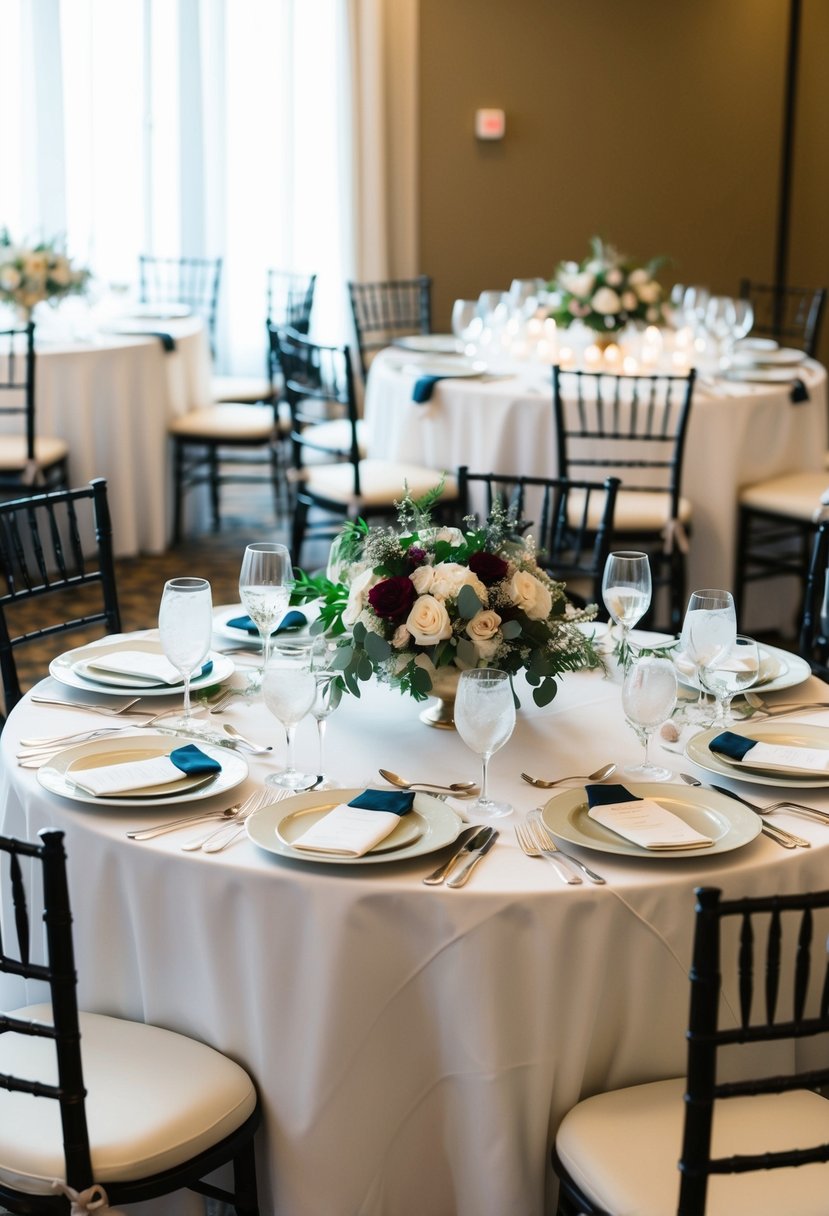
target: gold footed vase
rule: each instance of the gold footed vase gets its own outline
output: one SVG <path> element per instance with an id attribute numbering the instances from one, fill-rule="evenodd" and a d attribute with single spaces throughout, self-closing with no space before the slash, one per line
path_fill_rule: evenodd
<path id="1" fill-rule="evenodd" d="M 438 669 L 433 681 L 431 700 L 418 716 L 425 725 L 444 730 L 455 730 L 454 707 L 460 673 L 459 669 L 452 667 Z"/>

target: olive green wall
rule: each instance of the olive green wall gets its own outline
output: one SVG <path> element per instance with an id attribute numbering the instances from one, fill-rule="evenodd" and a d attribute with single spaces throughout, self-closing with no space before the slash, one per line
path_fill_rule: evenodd
<path id="1" fill-rule="evenodd" d="M 598 233 L 634 257 L 668 254 L 672 262 L 660 275 L 665 286 L 675 281 L 704 283 L 717 292 L 735 292 L 741 275 L 769 280 L 774 267 L 789 0 L 469 0 L 420 0 L 420 268 L 434 278 L 435 328 L 447 328 L 453 299 L 477 296 L 482 289 L 507 288 L 513 277 L 549 276 L 560 259 L 585 257 L 590 236 Z M 829 4 L 824 0 L 805 0 L 789 281 L 815 285 L 829 282 L 829 241 L 822 218 L 829 180 L 829 76 L 823 67 L 829 39 Z M 500 143 L 481 143 L 474 137 L 474 112 L 481 106 L 506 110 L 506 138 Z"/>

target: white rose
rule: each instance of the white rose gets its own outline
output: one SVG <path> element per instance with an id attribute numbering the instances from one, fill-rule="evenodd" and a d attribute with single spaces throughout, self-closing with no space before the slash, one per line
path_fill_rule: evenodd
<path id="1" fill-rule="evenodd" d="M 14 291 L 19 287 L 21 280 L 21 276 L 15 266 L 7 265 L 0 268 L 0 287 L 5 290 L 10 291 Z"/>
<path id="2" fill-rule="evenodd" d="M 430 588 L 431 594 L 443 599 L 450 598 L 456 598 L 462 586 L 466 584 L 471 585 L 483 605 L 488 599 L 486 588 L 472 571 L 458 563 L 450 562 L 443 562 L 436 565 L 433 569 L 434 578 Z"/>
<path id="3" fill-rule="evenodd" d="M 622 294 L 621 301 L 624 308 L 629 311 L 635 310 L 639 304 L 638 298 L 635 292 L 631 291 L 627 291 Z"/>
<path id="4" fill-rule="evenodd" d="M 343 624 L 350 628 L 356 623 L 367 602 L 367 596 L 369 589 L 379 581 L 372 568 L 368 568 L 359 574 L 352 582 L 349 589 L 348 601 L 342 615 Z"/>
<path id="5" fill-rule="evenodd" d="M 612 287 L 619 287 L 623 281 L 623 276 L 621 270 L 615 268 L 610 270 L 605 277 L 607 283 Z"/>
<path id="6" fill-rule="evenodd" d="M 595 275 L 588 272 L 579 272 L 581 273 L 568 274 L 561 276 L 559 282 L 562 287 L 571 294 L 581 298 L 585 298 L 589 295 L 593 288 L 595 280 Z"/>
<path id="7" fill-rule="evenodd" d="M 432 646 L 452 635 L 452 628 L 446 608 L 442 601 L 430 595 L 422 595 L 414 604 L 405 625 L 417 645 Z"/>
<path id="8" fill-rule="evenodd" d="M 606 315 L 618 313 L 621 308 L 621 304 L 619 296 L 611 287 L 603 286 L 597 290 L 592 299 L 591 303 L 594 310 L 599 313 Z"/>
<path id="9" fill-rule="evenodd" d="M 56 259 L 51 266 L 49 272 L 49 276 L 51 280 L 60 286 L 69 286 L 72 281 L 72 276 L 69 264 L 66 258 L 61 257 Z"/>
<path id="10" fill-rule="evenodd" d="M 544 619 L 549 616 L 552 608 L 552 597 L 548 588 L 530 573 L 518 570 L 513 576 L 508 587 L 509 594 L 516 606 L 523 610 L 530 619 Z"/>
<path id="11" fill-rule="evenodd" d="M 429 565 L 424 565 L 415 569 L 409 577 L 412 582 L 418 595 L 422 595 L 428 593 L 431 589 L 434 579 L 434 568 Z"/>
<path id="12" fill-rule="evenodd" d="M 401 624 L 397 628 L 391 640 L 391 644 L 394 649 L 403 649 L 408 646 L 411 636 L 405 624 Z"/>
<path id="13" fill-rule="evenodd" d="M 636 287 L 637 294 L 640 300 L 647 304 L 654 304 L 661 298 L 661 286 L 654 280 L 650 280 Z"/>
<path id="14" fill-rule="evenodd" d="M 647 282 L 650 276 L 644 268 L 638 268 L 629 273 L 628 280 L 631 286 L 635 287 L 640 284 Z"/>
<path id="15" fill-rule="evenodd" d="M 458 546 L 462 544 L 464 540 L 463 534 L 458 528 L 452 527 L 443 527 L 437 530 L 434 538 L 435 542 L 442 541 L 447 542 L 453 546 Z"/>
<path id="16" fill-rule="evenodd" d="M 501 618 L 494 610 L 482 610 L 477 613 L 468 622 L 466 628 L 467 635 L 474 641 L 491 639 L 497 632 L 501 623 Z"/>

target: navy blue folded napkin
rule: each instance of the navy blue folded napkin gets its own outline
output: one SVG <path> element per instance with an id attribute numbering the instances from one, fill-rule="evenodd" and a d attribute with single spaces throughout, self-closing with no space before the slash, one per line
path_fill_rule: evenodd
<path id="1" fill-rule="evenodd" d="M 214 667 L 213 660 L 209 660 L 204 663 L 197 678 L 210 675 Z"/>
<path id="2" fill-rule="evenodd" d="M 802 403 L 810 400 L 810 395 L 807 387 L 804 381 L 800 378 L 795 378 L 792 383 L 790 398 L 793 403 Z"/>
<path id="3" fill-rule="evenodd" d="M 391 812 L 400 816 L 404 815 L 411 810 L 415 796 L 415 792 L 403 791 L 384 791 L 368 789 L 350 801 L 347 805 L 363 809 Z"/>
<path id="4" fill-rule="evenodd" d="M 215 759 L 207 755 L 192 743 L 173 750 L 169 755 L 171 762 L 184 773 L 188 775 L 201 775 L 221 771 L 221 764 Z"/>
<path id="5" fill-rule="evenodd" d="M 634 795 L 621 784 L 598 784 L 585 786 L 589 808 L 598 806 L 633 801 L 641 801 L 640 797 Z"/>
<path id="6" fill-rule="evenodd" d="M 724 731 L 710 741 L 709 748 L 712 752 L 726 756 L 740 762 L 748 752 L 755 746 L 757 741 L 749 739 L 730 731 Z"/>
<path id="7" fill-rule="evenodd" d="M 153 331 L 149 330 L 145 331 L 141 330 L 142 334 L 149 337 L 156 337 L 161 343 L 165 353 L 172 353 L 176 348 L 176 341 L 170 333 L 165 331 Z"/>
<path id="8" fill-rule="evenodd" d="M 416 403 L 420 404 L 428 402 L 431 398 L 435 384 L 446 376 L 431 374 L 420 376 L 415 382 L 412 395 L 412 400 Z"/>
<path id="9" fill-rule="evenodd" d="M 290 610 L 282 619 L 275 633 L 298 629 L 307 624 L 307 618 L 303 613 L 296 610 Z M 244 631 L 252 635 L 258 635 L 259 631 L 251 617 L 246 615 L 228 620 L 226 624 L 230 627 Z"/>

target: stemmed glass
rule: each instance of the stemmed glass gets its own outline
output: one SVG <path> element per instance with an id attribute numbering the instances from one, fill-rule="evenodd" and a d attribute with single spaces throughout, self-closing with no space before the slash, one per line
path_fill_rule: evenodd
<path id="1" fill-rule="evenodd" d="M 209 651 L 213 626 L 211 585 L 206 579 L 192 577 L 173 578 L 165 583 L 159 610 L 159 635 L 163 653 L 182 676 L 184 687 L 183 713 L 181 718 L 170 719 L 167 724 L 171 729 L 192 731 L 198 728 L 191 714 L 190 684 L 193 673 L 201 666 Z"/>
<path id="2" fill-rule="evenodd" d="M 467 747 L 482 758 L 481 793 L 469 808 L 476 817 L 487 819 L 503 817 L 511 814 L 513 809 L 510 804 L 489 799 L 487 792 L 488 762 L 494 752 L 500 749 L 512 735 L 516 720 L 514 696 L 508 674 L 497 669 L 479 668 L 461 672 L 454 708 L 454 719 L 457 730 Z"/>
<path id="3" fill-rule="evenodd" d="M 324 760 L 324 744 L 328 718 L 341 702 L 342 688 L 337 682 L 337 672 L 331 670 L 330 664 L 337 650 L 336 645 L 323 637 L 316 640 L 312 650 L 312 668 L 317 689 L 310 713 L 316 722 L 318 738 L 318 778 L 323 777 L 316 788 L 324 788 L 327 784 Z"/>
<path id="4" fill-rule="evenodd" d="M 755 639 L 742 635 L 737 635 L 733 647 L 710 664 L 703 668 L 700 674 L 702 683 L 715 697 L 715 707 L 714 724 L 725 726 L 733 720 L 730 711 L 732 699 L 736 694 L 745 690 L 756 682 L 759 672 L 759 651 Z"/>
<path id="5" fill-rule="evenodd" d="M 251 683 L 255 686 L 263 681 L 270 657 L 271 638 L 287 611 L 294 580 L 289 551 L 284 545 L 267 542 L 258 542 L 247 546 L 242 563 L 239 581 L 240 600 L 259 631 L 263 646 L 263 660 L 261 670 Z"/>
<path id="6" fill-rule="evenodd" d="M 677 655 L 677 660 L 681 665 L 684 660 L 693 664 L 696 681 L 700 691 L 696 705 L 685 709 L 682 716 L 686 721 L 707 722 L 711 716 L 706 707 L 706 692 L 702 677 L 703 669 L 713 666 L 734 647 L 737 634 L 736 615 L 733 598 L 728 591 L 720 589 L 702 589 L 691 593 L 683 623 Z"/>
<path id="7" fill-rule="evenodd" d="M 619 628 L 621 633 L 618 650 L 620 666 L 626 667 L 629 660 L 629 636 L 631 630 L 647 612 L 650 606 L 652 593 L 651 573 L 647 554 L 636 551 L 620 551 L 609 554 L 604 568 L 602 584 L 602 595 L 605 606 L 612 620 Z"/>
<path id="8" fill-rule="evenodd" d="M 653 731 L 669 718 L 676 702 L 677 686 L 676 672 L 670 659 L 649 656 L 640 658 L 632 664 L 626 673 L 622 688 L 622 703 L 626 719 L 644 745 L 644 757 L 641 763 L 625 767 L 625 771 L 646 781 L 667 781 L 673 775 L 669 769 L 653 764 L 649 758 L 649 744 Z"/>
<path id="9" fill-rule="evenodd" d="M 286 767 L 281 771 L 266 777 L 266 784 L 296 790 L 306 789 L 316 781 L 316 775 L 298 771 L 294 763 L 294 741 L 297 725 L 311 710 L 317 691 L 310 650 L 306 647 L 276 654 L 269 662 L 262 681 L 263 698 L 267 707 L 285 729 L 287 748 Z"/>

